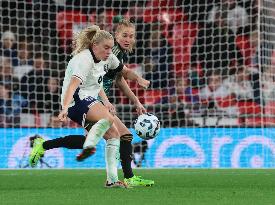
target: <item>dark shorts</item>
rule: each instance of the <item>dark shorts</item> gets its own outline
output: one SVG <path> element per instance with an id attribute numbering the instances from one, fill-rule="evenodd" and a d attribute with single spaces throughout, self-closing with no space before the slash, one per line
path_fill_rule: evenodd
<path id="1" fill-rule="evenodd" d="M 78 94 L 79 92 L 79 87 L 75 92 L 73 96 L 75 104 L 74 105 L 68 109 L 68 117 L 72 120 L 80 125 L 80 126 L 85 127 L 85 122 L 87 113 L 92 105 L 99 102 L 96 98 L 91 97 L 87 97 L 82 100 L 80 99 Z"/>

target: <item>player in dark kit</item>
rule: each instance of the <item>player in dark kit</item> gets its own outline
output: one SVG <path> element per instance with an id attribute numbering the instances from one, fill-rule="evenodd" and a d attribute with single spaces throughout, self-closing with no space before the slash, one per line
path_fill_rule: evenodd
<path id="1" fill-rule="evenodd" d="M 115 117 L 115 124 L 120 134 L 120 153 L 121 163 L 124 175 L 124 181 L 130 186 L 152 186 L 155 181 L 144 179 L 139 176 L 135 176 L 131 167 L 132 157 L 132 142 L 133 136 L 129 130 L 116 115 Z M 139 115 L 147 111 L 145 109 L 138 99 L 130 89 L 125 79 L 137 81 L 140 86 L 147 88 L 150 82 L 142 78 L 129 69 L 124 66 L 122 71 L 111 70 L 106 73 L 103 78 L 103 87 L 106 94 L 108 97 L 110 95 L 110 91 L 114 81 L 120 89 L 134 104 Z M 116 41 L 112 51 L 123 64 L 127 58 L 128 53 L 131 52 L 135 43 L 135 26 L 127 20 L 121 20 L 116 29 L 115 36 Z M 70 149 L 82 149 L 85 141 L 85 136 L 79 135 L 71 135 L 51 140 L 45 141 L 41 138 L 34 141 L 34 146 L 33 150 L 37 148 L 39 154 L 36 155 L 38 159 L 33 161 L 38 161 L 39 158 L 42 157 L 45 151 L 50 149 L 63 147 Z M 95 153 L 96 149 L 93 147 L 88 149 L 84 149 L 77 157 L 77 161 L 82 161 L 88 157 Z M 91 124 L 87 121 L 85 127 L 88 131 Z M 31 167 L 37 165 L 31 162 L 32 159 L 30 158 Z M 108 130 L 105 135 L 113 135 Z M 106 65 L 106 69 L 108 69 L 108 65 Z"/>

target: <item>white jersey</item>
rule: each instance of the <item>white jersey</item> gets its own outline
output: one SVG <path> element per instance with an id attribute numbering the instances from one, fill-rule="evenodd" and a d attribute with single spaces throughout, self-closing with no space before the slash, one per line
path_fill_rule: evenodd
<path id="1" fill-rule="evenodd" d="M 97 63 L 95 62 L 91 52 L 89 49 L 85 49 L 73 57 L 69 62 L 66 70 L 65 75 L 63 82 L 61 98 L 61 102 L 63 105 L 64 96 L 66 92 L 72 77 L 77 77 L 81 81 L 79 93 L 79 98 L 82 100 L 87 97 L 99 98 L 97 97 L 103 85 L 103 77 L 109 69 L 113 70 L 118 68 L 120 66 L 120 62 L 114 54 L 111 54 L 106 61 L 101 61 Z M 73 100 L 71 104 L 72 107 Z M 121 68 L 122 70 L 122 65 Z"/>

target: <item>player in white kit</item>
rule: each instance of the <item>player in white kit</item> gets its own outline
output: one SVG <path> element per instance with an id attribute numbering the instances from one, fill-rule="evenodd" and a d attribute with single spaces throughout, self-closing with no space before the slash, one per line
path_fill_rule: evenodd
<path id="1" fill-rule="evenodd" d="M 87 28 L 80 32 L 76 40 L 76 44 L 73 53 L 73 57 L 70 61 L 67 67 L 63 83 L 61 100 L 62 106 L 62 110 L 58 116 L 61 121 L 65 121 L 67 116 L 72 120 L 83 126 L 85 129 L 85 120 L 95 123 L 94 124 L 87 135 L 83 148 L 84 149 L 95 147 L 100 140 L 109 129 L 114 135 L 105 137 L 106 141 L 105 156 L 107 175 L 106 187 L 117 187 L 126 188 L 126 185 L 118 179 L 117 167 L 119 158 L 119 147 L 120 143 L 118 130 L 114 125 L 114 115 L 111 114 L 115 109 L 106 96 L 102 88 L 103 82 L 103 77 L 109 69 L 114 69 L 118 70 L 123 69 L 123 65 L 119 61 L 116 56 L 112 54 L 112 48 L 114 45 L 114 41 L 112 35 L 96 26 L 92 26 Z M 104 103 L 104 105 L 97 100 L 99 95 Z M 107 67 L 103 65 L 106 64 L 111 65 Z"/>

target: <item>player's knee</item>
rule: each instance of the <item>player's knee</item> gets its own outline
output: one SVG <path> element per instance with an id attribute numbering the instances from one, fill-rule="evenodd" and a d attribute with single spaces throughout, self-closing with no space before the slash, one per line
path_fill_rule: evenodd
<path id="1" fill-rule="evenodd" d="M 111 138 L 115 138 L 119 139 L 120 137 L 118 136 L 120 136 L 118 131 L 116 127 L 115 126 L 111 127 L 113 128 L 113 136 L 112 134 L 113 137 Z"/>
<path id="2" fill-rule="evenodd" d="M 114 125 L 112 126 L 111 126 L 109 130 L 105 133 L 104 137 L 107 141 L 107 139 L 115 138 L 119 139 L 119 135 L 120 136 L 118 131 L 116 127 Z"/>
<path id="3" fill-rule="evenodd" d="M 111 126 L 113 125 L 115 120 L 114 116 L 110 115 L 108 115 L 105 119 L 108 121 Z"/>

